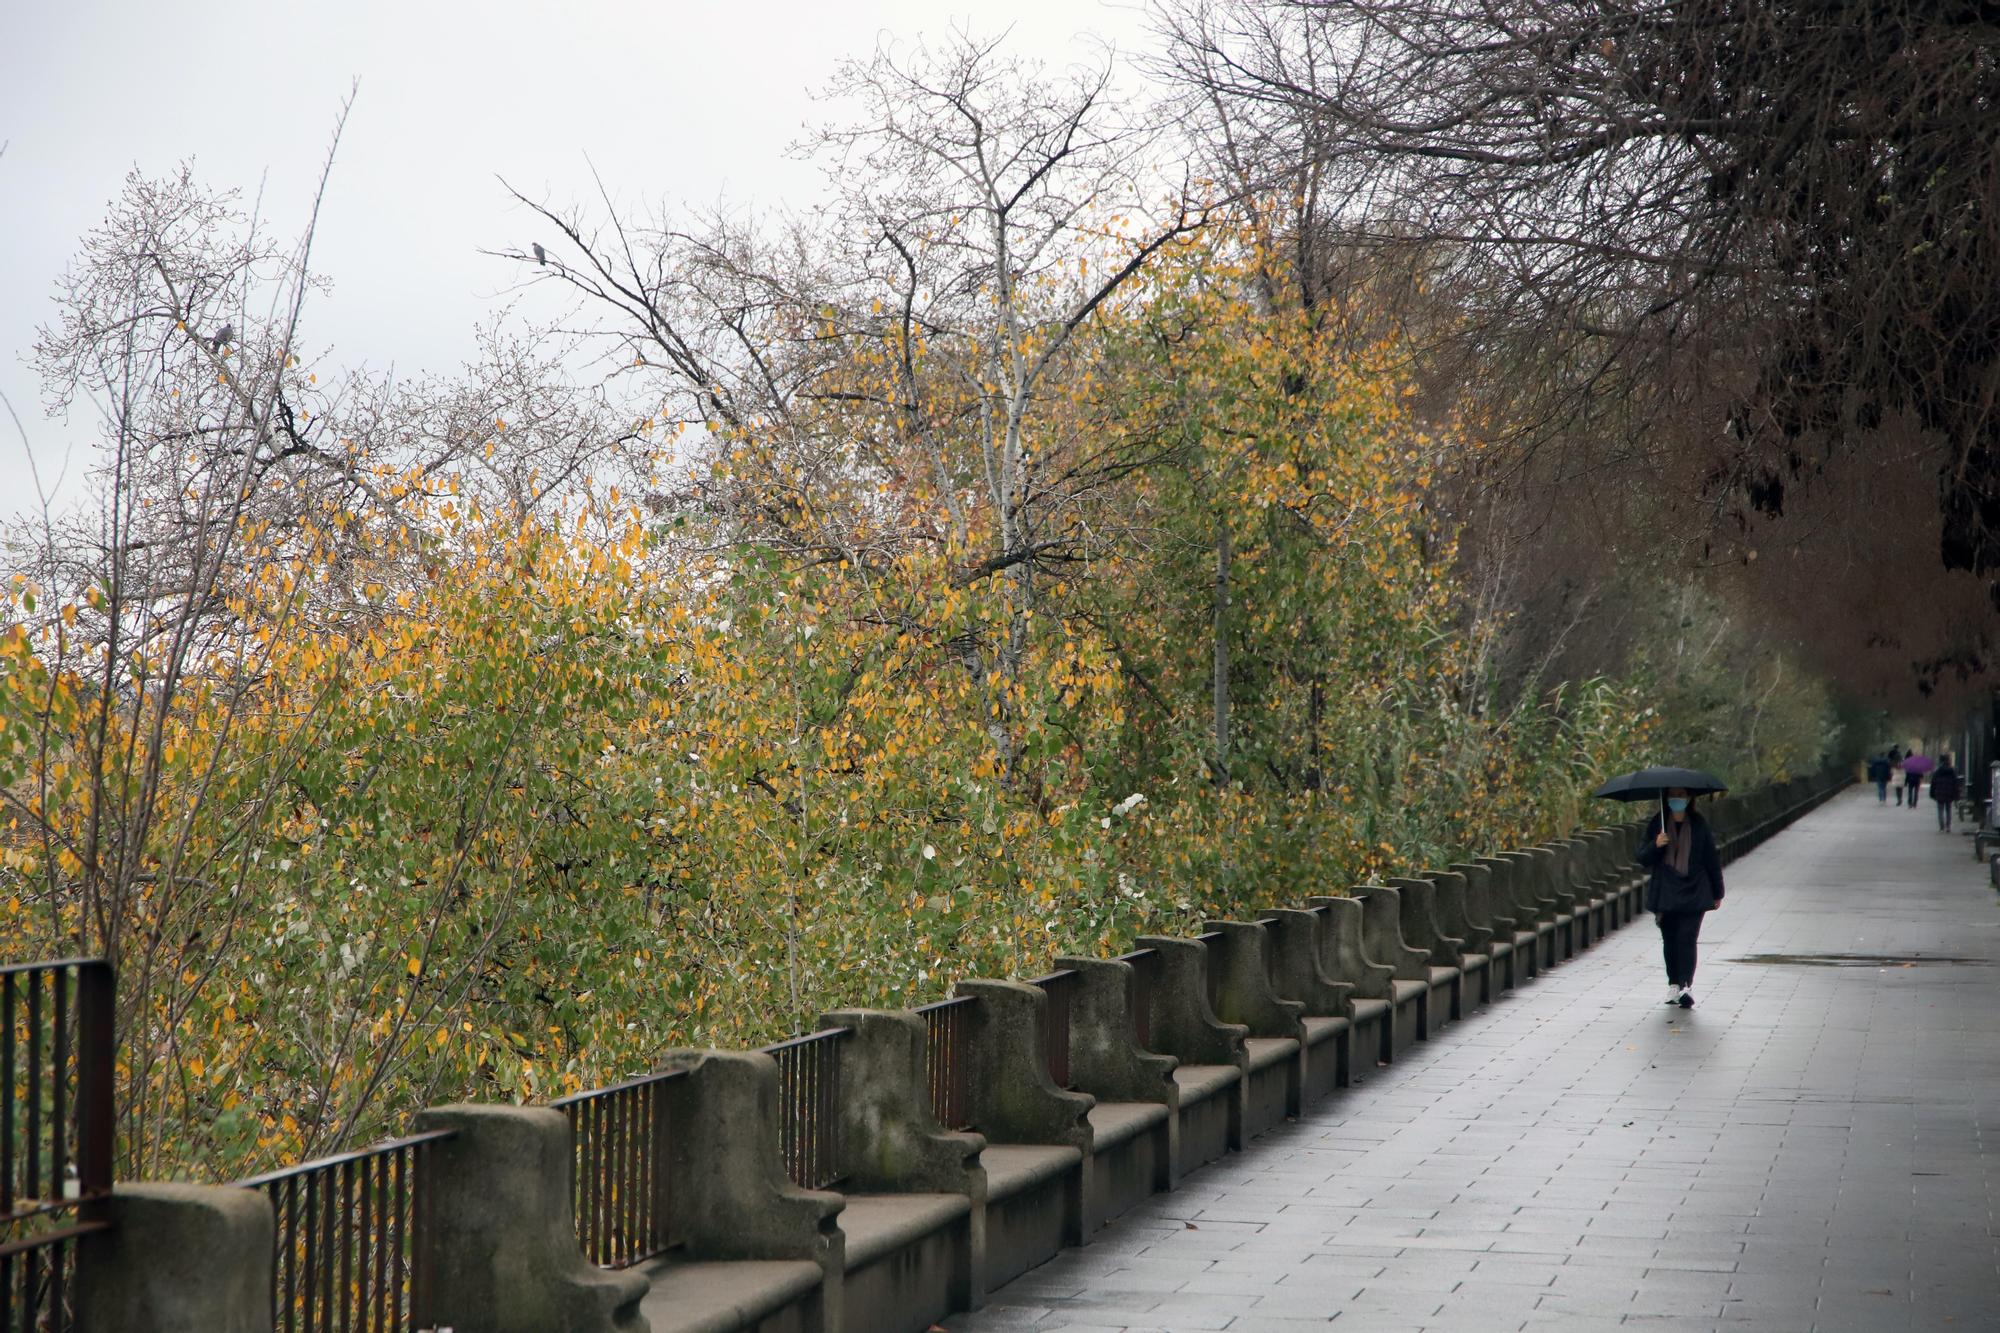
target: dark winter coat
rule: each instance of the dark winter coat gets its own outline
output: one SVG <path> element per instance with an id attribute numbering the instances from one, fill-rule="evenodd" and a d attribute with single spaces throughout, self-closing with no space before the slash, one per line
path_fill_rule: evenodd
<path id="1" fill-rule="evenodd" d="M 1688 873 L 1684 876 L 1674 870 L 1667 857 L 1668 849 L 1654 845 L 1661 828 L 1661 815 L 1655 814 L 1645 827 L 1637 852 L 1636 861 L 1651 872 L 1644 898 L 1645 910 L 1657 913 L 1667 911 L 1711 910 L 1724 898 L 1724 883 L 1719 852 L 1708 822 L 1698 812 L 1687 812 L 1692 825 Z"/>
<path id="2" fill-rule="evenodd" d="M 1935 770 L 1931 776 L 1930 789 L 1932 798 L 1937 801 L 1955 801 L 1960 794 L 1961 782 L 1960 776 L 1952 766 L 1944 765 Z"/>
<path id="3" fill-rule="evenodd" d="M 1867 766 L 1867 777 L 1868 781 L 1880 784 L 1888 781 L 1891 775 L 1891 766 L 1889 760 L 1882 756 L 1876 756 L 1870 760 Z"/>

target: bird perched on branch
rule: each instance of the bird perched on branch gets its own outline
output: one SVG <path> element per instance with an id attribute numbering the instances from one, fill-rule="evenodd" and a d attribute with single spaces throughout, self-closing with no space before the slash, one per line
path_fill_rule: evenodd
<path id="1" fill-rule="evenodd" d="M 233 341 L 234 333 L 233 324 L 226 322 L 213 336 L 211 340 L 211 352 L 219 352 L 221 346 L 229 344 Z"/>
<path id="2" fill-rule="evenodd" d="M 546 253 L 543 246 L 539 243 L 531 243 L 531 247 L 535 260 L 538 265 L 546 265 Z"/>

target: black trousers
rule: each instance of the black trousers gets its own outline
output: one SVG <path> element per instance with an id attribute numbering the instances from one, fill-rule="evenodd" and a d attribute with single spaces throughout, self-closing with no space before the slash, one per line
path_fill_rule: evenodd
<path id="1" fill-rule="evenodd" d="M 1950 831 L 1951 823 L 1952 802 L 1946 799 L 1936 799 L 1939 826 L 1941 830 Z"/>
<path id="2" fill-rule="evenodd" d="M 1664 958 L 1669 985 L 1691 986 L 1694 978 L 1698 938 L 1705 913 L 1699 910 L 1661 912 L 1656 917 L 1662 938 Z"/>

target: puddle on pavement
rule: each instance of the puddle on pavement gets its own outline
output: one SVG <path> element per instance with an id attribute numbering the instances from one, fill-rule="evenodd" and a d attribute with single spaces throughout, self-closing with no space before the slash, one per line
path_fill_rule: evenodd
<path id="1" fill-rule="evenodd" d="M 1834 953 L 1768 953 L 1742 957 L 1732 961 L 1752 964 L 1817 967 L 1858 967 L 1893 968 L 1954 965 L 1965 966 L 1991 966 L 1991 959 L 1919 954 L 1901 955 Z"/>

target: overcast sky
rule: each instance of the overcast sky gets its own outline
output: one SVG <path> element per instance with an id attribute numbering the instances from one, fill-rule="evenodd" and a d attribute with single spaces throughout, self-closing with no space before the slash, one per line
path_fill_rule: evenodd
<path id="1" fill-rule="evenodd" d="M 809 204 L 821 188 L 817 168 L 788 158 L 786 148 L 825 116 L 811 98 L 839 57 L 968 22 L 982 35 L 1012 26 L 1014 50 L 1059 65 L 1092 58 L 1106 38 L 1128 51 L 1146 44 L 1140 0 L 1000 0 L 977 9 L 911 0 L 572 0 L 568 3 L 347 0 L 335 5 L 252 0 L 0 0 L 0 311 L 0 387 L 24 420 L 45 482 L 81 469 L 92 430 L 80 407 L 68 423 L 44 419 L 38 379 L 21 364 L 79 237 L 99 221 L 128 169 L 163 175 L 185 159 L 208 186 L 241 188 L 281 236 L 298 232 L 340 103 L 357 76 L 361 91 L 344 137 L 315 247 L 315 269 L 335 285 L 308 313 L 307 336 L 341 364 L 448 373 L 472 355 L 472 328 L 504 301 L 520 274 L 477 252 L 534 240 L 527 217 L 507 200 L 495 176 L 563 202 L 592 196 L 587 155 L 622 202 Z M 0 521 L 34 501 L 24 448 L 12 422 L 0 413 Z"/>

